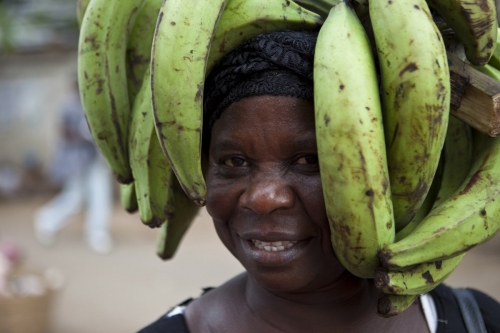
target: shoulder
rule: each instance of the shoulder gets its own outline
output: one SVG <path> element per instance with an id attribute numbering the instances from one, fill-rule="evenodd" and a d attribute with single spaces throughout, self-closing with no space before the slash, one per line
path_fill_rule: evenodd
<path id="1" fill-rule="evenodd" d="M 430 293 L 435 303 L 438 317 L 438 332 L 465 332 L 465 326 L 459 306 L 453 292 L 453 289 L 445 285 L 440 285 L 431 292 Z M 478 305 L 484 320 L 488 333 L 500 333 L 500 304 L 494 299 L 480 291 L 473 289 L 469 289 L 472 293 Z"/>
<path id="2" fill-rule="evenodd" d="M 221 324 L 225 326 L 232 318 L 236 318 L 235 313 L 239 310 L 238 302 L 241 298 L 238 295 L 242 296 L 245 282 L 245 275 L 243 274 L 230 280 L 219 287 L 206 293 L 201 297 L 193 301 L 186 309 L 185 316 L 187 324 L 192 330 L 196 332 L 208 327 L 215 328 Z"/>
<path id="3" fill-rule="evenodd" d="M 205 331 L 206 327 L 216 327 L 218 323 L 225 321 L 232 308 L 231 304 L 237 291 L 241 286 L 244 279 L 242 275 L 236 277 L 217 288 L 205 288 L 202 296 L 196 299 L 189 299 L 178 305 L 170 310 L 156 321 L 139 331 L 138 333 L 162 333 L 166 332 L 173 333 L 190 333 L 190 327 L 193 332 Z"/>
<path id="4" fill-rule="evenodd" d="M 180 333 L 189 333 L 185 319 L 184 313 L 186 306 L 194 300 L 190 298 L 176 306 L 170 310 L 156 321 L 139 331 L 138 333 L 159 333 L 163 332 Z"/>

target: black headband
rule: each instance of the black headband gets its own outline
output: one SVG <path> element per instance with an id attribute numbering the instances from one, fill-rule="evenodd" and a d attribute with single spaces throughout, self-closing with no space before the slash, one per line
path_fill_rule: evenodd
<path id="1" fill-rule="evenodd" d="M 282 31 L 262 34 L 250 39 L 223 57 L 205 81 L 204 102 L 204 132 L 208 137 L 214 123 L 220 116 L 223 110 L 233 103 L 246 97 L 262 95 L 291 96 L 313 101 L 313 68 L 314 52 L 318 31 Z"/>

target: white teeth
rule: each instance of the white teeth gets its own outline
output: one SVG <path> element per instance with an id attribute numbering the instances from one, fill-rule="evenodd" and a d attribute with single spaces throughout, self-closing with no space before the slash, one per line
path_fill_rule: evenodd
<path id="1" fill-rule="evenodd" d="M 288 249 L 295 245 L 298 241 L 283 241 L 267 242 L 261 241 L 254 239 L 251 240 L 258 249 L 267 251 L 272 252 L 282 251 L 286 249 Z"/>

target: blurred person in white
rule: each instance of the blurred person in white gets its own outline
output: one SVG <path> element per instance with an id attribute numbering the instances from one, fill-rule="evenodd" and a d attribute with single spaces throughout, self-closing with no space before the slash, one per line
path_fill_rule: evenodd
<path id="1" fill-rule="evenodd" d="M 49 202 L 36 211 L 34 223 L 35 234 L 40 243 L 49 246 L 54 244 L 57 232 L 70 223 L 73 216 L 79 213 L 82 209 L 86 207 L 85 226 L 85 239 L 90 248 L 94 251 L 101 254 L 109 253 L 113 246 L 109 225 L 113 200 L 112 179 L 110 170 L 94 143 L 87 125 L 78 90 L 78 86 L 75 82 L 74 88 L 68 99 L 64 104 L 61 114 L 61 124 L 62 130 L 50 170 L 50 177 L 52 181 L 62 184 L 62 190 Z"/>

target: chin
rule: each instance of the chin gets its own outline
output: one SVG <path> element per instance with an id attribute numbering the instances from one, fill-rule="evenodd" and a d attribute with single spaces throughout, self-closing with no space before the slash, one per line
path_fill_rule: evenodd
<path id="1" fill-rule="evenodd" d="M 279 292 L 288 292 L 292 293 L 299 292 L 305 292 L 312 291 L 318 288 L 321 288 L 321 285 L 329 282 L 321 280 L 324 280 L 325 276 L 317 276 L 313 274 L 304 274 L 304 271 L 296 272 L 292 270 L 272 269 L 259 269 L 257 273 L 256 271 L 251 269 L 247 271 L 249 276 L 265 289 L 270 291 Z"/>
<path id="2" fill-rule="evenodd" d="M 307 283 L 298 281 L 291 281 L 291 279 L 276 275 L 269 275 L 265 276 L 252 277 L 257 281 L 257 283 L 265 289 L 269 291 L 278 292 L 299 292 L 304 290 Z"/>

